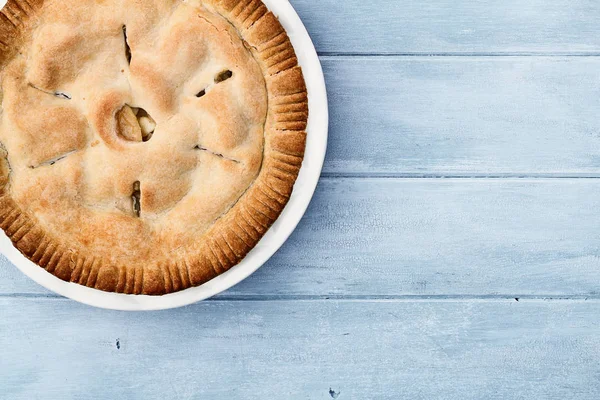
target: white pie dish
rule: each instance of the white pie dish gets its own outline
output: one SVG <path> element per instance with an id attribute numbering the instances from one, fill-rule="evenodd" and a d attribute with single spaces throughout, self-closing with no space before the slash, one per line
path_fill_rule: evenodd
<path id="1" fill-rule="evenodd" d="M 104 292 L 60 280 L 23 256 L 13 245 L 4 233 L 0 231 L 0 251 L 16 266 L 24 273 L 39 284 L 54 292 L 82 303 L 102 308 L 133 311 L 168 309 L 188 305 L 215 295 L 239 283 L 258 269 L 281 247 L 293 231 L 305 212 L 316 188 L 324 161 L 327 143 L 328 116 L 326 91 L 322 69 L 316 51 L 308 34 L 297 14 L 287 0 L 262 0 L 278 16 L 293 43 L 299 63 L 303 70 L 309 97 L 309 118 L 308 123 L 306 156 L 289 203 L 271 229 L 241 263 L 227 272 L 198 287 L 162 296 L 127 295 Z"/>

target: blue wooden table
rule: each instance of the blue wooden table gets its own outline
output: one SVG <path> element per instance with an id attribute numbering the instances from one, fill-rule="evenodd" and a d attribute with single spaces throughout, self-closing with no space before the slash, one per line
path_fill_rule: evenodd
<path id="1" fill-rule="evenodd" d="M 178 310 L 140 314 L 95 310 L 59 297 L 33 284 L 4 259 L 0 268 L 0 399 L 600 399 L 600 3 L 596 0 L 293 0 L 320 53 L 328 84 L 331 112 L 329 152 L 317 195 L 297 231 L 273 259 L 250 279 L 212 300 Z"/>

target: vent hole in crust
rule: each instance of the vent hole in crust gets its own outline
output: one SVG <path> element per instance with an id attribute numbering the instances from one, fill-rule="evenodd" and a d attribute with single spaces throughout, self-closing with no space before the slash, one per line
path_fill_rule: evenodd
<path id="1" fill-rule="evenodd" d="M 71 100 L 72 98 L 71 96 L 63 92 L 57 92 L 53 95 L 59 98 L 67 100 Z"/>
<path id="2" fill-rule="evenodd" d="M 133 213 L 138 219 L 141 215 L 141 185 L 140 181 L 136 181 L 133 185 L 133 190 L 131 198 L 132 200 L 132 207 Z"/>
<path id="3" fill-rule="evenodd" d="M 149 141 L 152 137 L 156 128 L 156 123 L 152 117 L 147 113 L 147 111 L 141 108 L 135 108 L 134 112 L 137 118 L 139 126 L 140 126 L 142 135 L 142 141 L 145 142 Z"/>
<path id="4" fill-rule="evenodd" d="M 66 153 L 60 155 L 48 160 L 42 162 L 37 165 L 30 165 L 29 168 L 31 169 L 35 169 L 46 166 L 52 166 L 61 161 L 65 159 L 78 150 L 73 150 Z"/>
<path id="5" fill-rule="evenodd" d="M 122 27 L 123 31 L 124 40 L 125 48 L 125 54 L 128 64 L 131 64 L 132 55 L 130 46 L 129 46 L 127 38 L 127 29 L 125 25 Z"/>
<path id="6" fill-rule="evenodd" d="M 216 75 L 214 79 L 214 84 L 218 84 L 228 80 L 233 77 L 233 72 L 230 70 L 224 70 Z M 204 97 L 207 93 L 207 91 L 211 88 L 212 84 L 211 84 L 196 94 L 197 99 L 198 98 Z"/>
<path id="7" fill-rule="evenodd" d="M 125 105 L 122 109 L 118 111 L 116 115 L 118 136 L 127 141 L 136 142 L 148 142 L 152 137 L 156 128 L 156 123 L 152 117 L 143 108 L 130 107 L 129 105 Z"/>
<path id="8" fill-rule="evenodd" d="M 196 150 L 202 151 L 217 157 L 224 160 L 238 164 L 242 163 L 240 161 L 226 156 L 224 154 L 218 153 L 200 145 L 197 145 L 193 148 Z"/>
<path id="9" fill-rule="evenodd" d="M 234 73 L 230 70 L 225 70 L 216 75 L 214 81 L 216 83 L 220 83 L 232 78 L 233 74 Z"/>
<path id="10" fill-rule="evenodd" d="M 42 89 L 36 86 L 31 83 L 27 84 L 32 88 L 39 91 L 56 97 L 62 99 L 67 100 L 71 100 L 72 96 L 64 92 L 56 91 L 58 92 L 53 92 Z"/>

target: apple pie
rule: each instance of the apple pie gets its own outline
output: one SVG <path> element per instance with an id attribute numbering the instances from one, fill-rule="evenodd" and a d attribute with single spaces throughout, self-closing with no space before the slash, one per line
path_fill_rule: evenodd
<path id="1" fill-rule="evenodd" d="M 129 294 L 163 295 L 203 284 L 236 265 L 252 250 L 281 213 L 289 199 L 304 157 L 308 111 L 307 92 L 303 75 L 288 35 L 278 20 L 260 0 L 10 0 L 0 14 L 1 113 L 0 118 L 0 227 L 26 257 L 60 279 L 105 291 Z"/>

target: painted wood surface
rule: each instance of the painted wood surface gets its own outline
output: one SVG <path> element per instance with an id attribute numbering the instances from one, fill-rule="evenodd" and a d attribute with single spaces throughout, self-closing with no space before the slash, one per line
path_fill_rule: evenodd
<path id="1" fill-rule="evenodd" d="M 598 399 L 600 395 L 598 380 L 600 373 L 600 317 L 598 301 L 325 301 L 242 301 L 210 301 L 183 309 L 160 313 L 130 314 L 95 310 L 66 300 L 0 299 L 3 316 L 0 320 L 0 343 L 4 366 L 0 379 L 3 398 L 14 400 L 47 399 L 261 399 L 474 399 Z"/>
<path id="2" fill-rule="evenodd" d="M 330 143 L 324 172 L 336 174 L 357 174 L 464 175 L 531 175 L 542 174 L 597 175 L 600 170 L 600 126 L 597 119 L 600 106 L 600 58 L 592 57 L 407 57 L 365 58 L 327 57 L 323 60 L 331 102 Z"/>
<path id="3" fill-rule="evenodd" d="M 297 231 L 269 263 L 249 279 L 215 299 L 182 309 L 157 313 L 133 314 L 96 310 L 55 296 L 31 282 L 0 257 L 0 399 L 371 399 L 600 399 L 600 203 L 600 127 L 597 116 L 600 99 L 600 2 L 588 0 L 472 1 L 360 0 L 291 0 L 308 28 L 321 55 L 327 81 L 331 112 L 329 153 L 317 195 Z"/>
<path id="4" fill-rule="evenodd" d="M 345 0 L 291 0 L 309 31 L 320 53 L 353 53 L 362 54 L 385 53 L 488 53 L 584 53 L 597 53 L 600 49 L 600 27 L 597 22 L 600 15 L 600 3 L 594 0 L 428 0 Z"/>
<path id="5" fill-rule="evenodd" d="M 225 297 L 265 296 L 269 297 L 320 296 L 383 296 L 476 295 L 513 297 L 526 296 L 574 296 L 593 297 L 600 294 L 600 184 L 594 179 L 350 179 L 327 178 L 322 181 L 312 204 L 300 226 L 283 248 L 255 275 L 226 293 Z M 30 281 L 12 266 L 4 266 L 0 278 L 0 293 L 47 294 L 45 290 Z"/>

